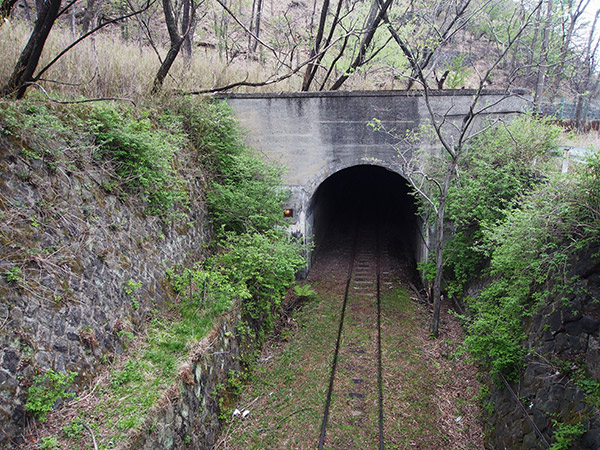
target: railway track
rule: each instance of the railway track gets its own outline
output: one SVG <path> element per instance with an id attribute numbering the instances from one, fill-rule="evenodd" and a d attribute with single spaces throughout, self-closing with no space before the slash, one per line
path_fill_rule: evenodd
<path id="1" fill-rule="evenodd" d="M 318 449 L 331 448 L 353 448 L 351 439 L 353 427 L 359 433 L 368 433 L 367 440 L 373 444 L 371 448 L 377 448 L 381 450 L 385 449 L 381 338 L 381 285 L 386 282 L 388 256 L 380 241 L 380 234 L 375 225 L 358 225 L 355 232 L 338 327 L 337 338 L 330 373 L 329 383 L 320 432 Z M 327 433 L 330 423 L 334 423 L 339 427 L 341 423 L 348 432 L 341 436 Z"/>

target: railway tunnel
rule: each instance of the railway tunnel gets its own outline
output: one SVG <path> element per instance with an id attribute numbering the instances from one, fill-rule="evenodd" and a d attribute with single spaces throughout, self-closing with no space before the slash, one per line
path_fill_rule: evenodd
<path id="1" fill-rule="evenodd" d="M 326 252 L 332 242 L 341 242 L 339 236 L 350 236 L 359 227 L 373 233 L 378 233 L 390 252 L 416 271 L 416 264 L 423 246 L 423 239 L 421 235 L 421 220 L 418 215 L 414 197 L 410 193 L 407 181 L 400 175 L 383 167 L 371 165 L 357 165 L 339 171 L 325 179 L 317 189 L 310 202 L 308 211 L 313 223 L 313 241 L 315 245 L 313 257 L 318 258 L 320 252 Z"/>

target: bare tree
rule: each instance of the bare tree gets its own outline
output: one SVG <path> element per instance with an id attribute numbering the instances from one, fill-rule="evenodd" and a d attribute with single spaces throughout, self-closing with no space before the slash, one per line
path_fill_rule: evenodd
<path id="1" fill-rule="evenodd" d="M 371 44 L 377 30 L 393 1 L 394 0 L 385 0 L 379 7 L 378 0 L 373 0 L 371 7 L 370 13 L 366 22 L 364 35 L 361 41 L 357 55 L 348 68 L 331 86 L 331 90 L 338 90 L 348 78 L 352 72 L 363 65 L 367 60 L 367 50 Z"/>
<path id="2" fill-rule="evenodd" d="M 4 96 L 14 95 L 17 98 L 22 98 L 26 91 L 28 84 L 33 81 L 33 74 L 36 69 L 48 36 L 55 22 L 59 15 L 62 0 L 49 0 L 41 4 L 41 9 L 38 9 L 38 16 L 28 42 L 21 54 L 6 85 L 0 90 L 0 94 Z"/>
<path id="3" fill-rule="evenodd" d="M 562 40 L 562 45 L 558 65 L 556 69 L 555 81 L 550 90 L 549 98 L 549 102 L 552 103 L 558 92 L 560 87 L 561 81 L 565 76 L 565 68 L 569 59 L 569 53 L 571 49 L 571 45 L 576 31 L 576 25 L 578 25 L 580 19 L 591 0 L 575 0 L 568 0 L 567 9 L 568 21 L 565 33 Z"/>
<path id="4" fill-rule="evenodd" d="M 261 30 L 261 20 L 263 4 L 263 0 L 253 0 L 252 7 L 251 20 L 249 39 L 249 43 L 248 47 L 249 53 L 255 53 L 259 42 L 259 38 Z"/>
<path id="5" fill-rule="evenodd" d="M 548 1 L 544 25 L 544 29 L 541 48 L 539 58 L 534 100 L 534 106 L 539 107 L 544 93 L 546 73 L 548 60 L 548 53 L 552 20 L 553 0 L 546 0 Z"/>
<path id="6" fill-rule="evenodd" d="M 541 1 L 519 22 L 515 31 L 510 32 L 507 39 L 485 72 L 480 74 L 478 86 L 465 114 L 459 119 L 451 119 L 450 115 L 451 111 L 440 111 L 435 109 L 432 103 L 430 81 L 425 71 L 426 63 L 432 54 L 468 23 L 477 11 L 468 14 L 468 0 L 463 2 L 459 0 L 445 5 L 446 10 L 452 11 L 452 16 L 446 17 L 441 29 L 437 27 L 434 20 L 429 21 L 429 26 L 433 28 L 439 39 L 436 46 L 425 51 L 425 59 L 417 57 L 418 53 L 414 48 L 420 45 L 409 41 L 409 37 L 402 37 L 394 25 L 384 13 L 384 19 L 394 40 L 409 62 L 415 79 L 423 89 L 422 94 L 429 116 L 430 124 L 445 157 L 439 160 L 446 162 L 441 166 L 442 173 L 439 179 L 416 169 L 414 162 L 409 157 L 404 160 L 405 171 L 409 182 L 425 203 L 431 207 L 435 218 L 434 243 L 434 255 L 436 268 L 433 286 L 433 305 L 434 309 L 431 330 L 434 336 L 438 337 L 441 302 L 441 291 L 443 275 L 443 251 L 446 204 L 450 187 L 458 171 L 461 158 L 469 140 L 478 132 L 473 128 L 477 118 L 494 105 L 480 105 L 486 80 L 504 59 L 512 47 L 519 39 L 525 30 L 532 22 Z M 382 9 L 384 5 L 383 0 L 378 0 Z M 518 13 L 512 20 L 519 20 Z M 506 96 L 511 95 L 506 87 Z"/>
<path id="7" fill-rule="evenodd" d="M 597 55 L 600 44 L 600 38 L 596 38 L 596 28 L 600 14 L 600 9 L 598 9 L 595 14 L 589 33 L 584 53 L 581 59 L 581 63 L 578 71 L 573 79 L 574 88 L 577 94 L 576 109 L 576 114 L 575 119 L 577 128 L 581 130 L 587 119 L 587 114 L 589 110 L 589 102 L 597 93 L 600 82 L 600 77 L 596 74 Z"/>
<path id="8" fill-rule="evenodd" d="M 319 23 L 315 37 L 314 44 L 309 53 L 309 58 L 313 58 L 319 51 L 325 30 L 327 17 L 329 9 L 329 0 L 324 0 L 321 10 Z M 316 73 L 320 61 L 315 60 L 307 66 L 302 87 L 302 91 L 308 91 Z M 342 5 L 342 0 L 339 0 L 334 21 L 333 22 L 330 29 L 330 37 L 332 36 L 338 23 L 339 12 Z M 315 7 L 316 5 L 316 0 L 315 1 Z"/>
<path id="9" fill-rule="evenodd" d="M 170 47 L 155 77 L 152 90 L 153 94 L 159 92 L 169 71 L 177 56 L 185 40 L 191 32 L 195 18 L 196 10 L 199 5 L 193 3 L 193 0 L 183 0 L 183 14 L 180 22 L 172 5 L 171 0 L 162 0 L 165 19 L 170 40 Z M 178 23 L 181 22 L 181 31 L 179 30 Z"/>

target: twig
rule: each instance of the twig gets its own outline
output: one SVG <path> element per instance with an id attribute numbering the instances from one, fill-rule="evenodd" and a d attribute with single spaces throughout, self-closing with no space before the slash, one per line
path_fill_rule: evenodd
<path id="1" fill-rule="evenodd" d="M 208 89 L 204 89 L 196 91 L 180 91 L 178 95 L 192 95 L 213 94 L 229 90 L 234 88 L 243 86 L 250 87 L 255 87 L 266 86 L 280 82 L 296 74 L 305 66 L 314 61 L 327 51 L 341 39 L 345 39 L 346 35 L 341 36 L 324 49 L 318 54 L 308 59 L 287 73 L 275 78 L 260 82 L 249 82 L 245 81 L 232 83 L 225 86 Z"/>
<path id="2" fill-rule="evenodd" d="M 92 429 L 85 423 L 83 423 L 83 426 L 89 431 L 91 435 L 94 448 L 94 450 L 98 450 L 98 447 L 96 442 L 95 435 Z"/>
<path id="3" fill-rule="evenodd" d="M 271 51 L 280 64 L 285 65 L 288 69 L 292 69 L 289 65 L 280 59 L 275 49 L 264 42 L 254 33 L 245 26 L 228 7 L 222 0 L 216 0 L 226 12 L 241 26 L 243 30 L 259 43 L 263 46 Z"/>
<path id="4" fill-rule="evenodd" d="M 59 104 L 75 104 L 95 102 L 102 101 L 126 101 L 130 102 L 135 106 L 137 106 L 134 100 L 128 98 L 110 97 L 105 97 L 88 99 L 68 101 L 57 100 L 52 98 L 42 86 L 36 82 L 28 82 L 24 84 L 39 88 L 49 101 Z"/>
<path id="5" fill-rule="evenodd" d="M 0 324 L 0 332 L 3 329 L 7 322 L 9 318 L 10 314 L 7 308 L 7 315 L 2 324 L 1 326 Z"/>
<path id="6" fill-rule="evenodd" d="M 24 448 L 22 447 L 15 442 L 13 440 L 3 429 L 0 429 L 4 435 L 12 445 L 21 450 Z"/>

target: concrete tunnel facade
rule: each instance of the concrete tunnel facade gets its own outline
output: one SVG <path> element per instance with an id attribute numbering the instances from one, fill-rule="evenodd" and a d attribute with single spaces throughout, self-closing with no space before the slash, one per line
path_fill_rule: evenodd
<path id="1" fill-rule="evenodd" d="M 301 237 L 306 245 L 309 266 L 313 248 L 323 234 L 323 229 L 339 209 L 331 199 L 337 198 L 337 204 L 346 204 L 345 213 L 358 213 L 358 199 L 367 194 L 375 196 L 376 201 L 388 201 L 396 216 L 399 233 L 405 233 L 409 240 L 406 244 L 415 263 L 426 260 L 429 246 L 428 240 L 429 232 L 419 217 L 408 193 L 398 154 L 399 149 L 410 155 L 415 144 L 400 141 L 396 138 L 429 123 L 430 114 L 421 92 L 415 91 L 371 91 L 367 92 L 321 92 L 266 94 L 233 94 L 216 96 L 226 100 L 246 134 L 247 144 L 260 156 L 285 168 L 283 182 L 292 193 L 285 207 L 292 214 L 288 219 L 291 233 Z M 462 120 L 472 101 L 474 90 L 432 91 L 429 103 L 433 111 L 442 111 L 451 133 L 452 123 Z M 480 123 L 488 117 L 509 116 L 525 111 L 526 103 L 522 97 L 506 97 L 506 92 L 490 92 L 482 96 Z M 439 151 L 439 145 L 431 141 L 419 143 L 419 149 L 432 152 Z M 368 124 L 376 118 L 391 134 L 375 130 Z M 388 194 L 380 182 L 396 190 L 390 198 L 383 200 Z M 346 191 L 336 198 L 336 189 Z"/>
<path id="2" fill-rule="evenodd" d="M 423 241 L 421 234 L 422 222 L 417 213 L 415 198 L 411 194 L 407 181 L 397 173 L 380 166 L 372 165 L 358 165 L 341 170 L 330 176 L 320 184 L 311 199 L 307 211 L 307 222 L 312 228 L 312 239 L 316 253 L 327 238 L 334 234 L 351 234 L 353 227 L 360 223 L 365 228 L 375 230 L 381 235 L 394 235 L 393 243 L 394 253 L 401 255 L 411 266 L 415 267 L 416 259 Z"/>

